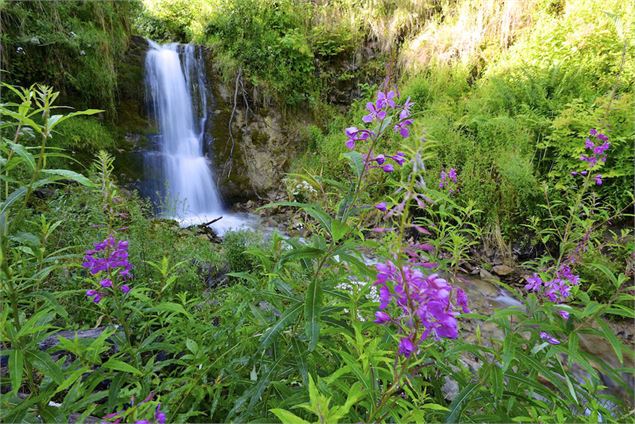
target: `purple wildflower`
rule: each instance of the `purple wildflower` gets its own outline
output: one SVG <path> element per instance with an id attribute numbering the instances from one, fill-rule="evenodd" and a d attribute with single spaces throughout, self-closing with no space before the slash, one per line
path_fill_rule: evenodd
<path id="1" fill-rule="evenodd" d="M 112 289 L 116 285 L 110 277 L 117 274 L 124 279 L 132 278 L 131 270 L 132 266 L 128 260 L 128 252 L 129 242 L 124 240 L 118 241 L 111 235 L 103 241 L 94 244 L 94 249 L 87 249 L 82 266 L 90 271 L 91 274 L 96 275 L 104 272 L 110 276 L 100 280 L 100 287 L 104 289 Z M 89 290 L 85 293 L 88 297 L 92 297 L 93 302 L 98 303 L 108 292 L 99 292 L 95 290 Z M 125 285 L 120 288 L 125 293 L 129 292 L 129 287 Z"/>
<path id="2" fill-rule="evenodd" d="M 390 173 L 394 171 L 394 168 L 392 164 L 386 164 L 382 166 L 381 165 L 382 170 L 387 173 Z"/>
<path id="3" fill-rule="evenodd" d="M 403 165 L 405 161 L 405 155 L 403 152 L 399 151 L 394 155 L 389 157 L 399 165 L 399 166 L 403 166 Z"/>
<path id="4" fill-rule="evenodd" d="M 557 312 L 563 319 L 568 320 L 570 315 L 569 312 L 568 312 L 564 310 L 558 310 Z"/>
<path id="5" fill-rule="evenodd" d="M 440 172 L 440 176 L 439 189 L 448 189 L 449 193 L 454 193 L 457 188 L 458 179 L 457 172 L 455 168 L 450 168 L 446 173 L 445 169 Z"/>
<path id="6" fill-rule="evenodd" d="M 345 133 L 347 137 L 347 140 L 345 144 L 347 148 L 351 150 L 355 148 L 356 141 L 362 141 L 366 140 L 371 137 L 371 132 L 363 129 L 361 130 L 355 127 L 350 127 L 345 129 Z"/>
<path id="7" fill-rule="evenodd" d="M 467 295 L 462 289 L 458 288 L 457 287 L 456 294 L 456 301 L 457 305 L 461 306 L 463 313 L 469 313 L 470 311 L 469 307 L 468 306 L 468 299 Z"/>
<path id="8" fill-rule="evenodd" d="M 120 287 L 120 288 L 123 293 L 126 294 L 130 291 L 130 287 L 127 285 L 125 284 Z"/>
<path id="9" fill-rule="evenodd" d="M 456 169 L 451 167 L 447 175 L 452 181 L 456 183 L 457 181 L 457 176 Z"/>
<path id="10" fill-rule="evenodd" d="M 370 123 L 375 120 L 379 120 L 379 121 L 383 120 L 386 116 L 386 111 L 382 110 L 382 106 L 379 106 L 371 102 L 367 102 L 367 110 L 370 112 L 361 119 L 366 123 Z"/>
<path id="11" fill-rule="evenodd" d="M 526 290 L 535 292 L 540 290 L 542 286 L 543 282 L 541 278 L 539 277 L 537 273 L 535 273 L 530 277 L 525 278 L 528 282 L 528 284 L 524 286 Z"/>
<path id="12" fill-rule="evenodd" d="M 395 132 L 400 134 L 403 138 L 408 138 L 410 134 L 408 126 L 412 125 L 413 121 L 409 119 L 406 119 L 399 122 L 394 126 L 394 130 Z"/>
<path id="13" fill-rule="evenodd" d="M 535 292 L 545 297 L 552 302 L 561 302 L 570 296 L 570 292 L 571 286 L 579 285 L 580 278 L 572 272 L 569 266 L 562 265 L 556 273 L 555 278 L 547 281 L 542 280 L 538 274 L 534 273 L 532 277 L 526 277 L 527 283 L 524 288 L 528 291 Z"/>
<path id="14" fill-rule="evenodd" d="M 155 411 L 155 420 L 157 424 L 165 424 L 166 420 L 166 416 L 164 412 L 161 411 L 161 404 L 159 403 L 156 408 Z"/>
<path id="15" fill-rule="evenodd" d="M 383 212 L 385 212 L 387 210 L 387 206 L 386 202 L 381 202 L 377 204 L 376 203 L 375 208 Z"/>
<path id="16" fill-rule="evenodd" d="M 412 353 L 413 353 L 415 349 L 415 346 L 411 339 L 407 337 L 405 337 L 400 340 L 399 345 L 398 352 L 406 357 L 410 357 Z"/>
<path id="17" fill-rule="evenodd" d="M 549 334 L 550 333 L 544 332 L 540 332 L 540 338 L 543 340 L 547 341 L 549 344 L 556 345 L 560 344 L 560 341 Z"/>
<path id="18" fill-rule="evenodd" d="M 390 315 L 389 315 L 385 312 L 381 311 L 377 311 L 375 314 L 375 318 L 376 318 L 374 322 L 378 324 L 383 324 L 389 322 L 391 319 Z"/>
<path id="19" fill-rule="evenodd" d="M 409 356 L 416 348 L 414 341 L 418 334 L 417 344 L 424 340 L 432 333 L 436 338 L 456 338 L 458 334 L 456 315 L 454 303 L 460 306 L 465 311 L 469 310 L 467 306 L 467 297 L 464 292 L 456 292 L 455 302 L 452 299 L 453 288 L 446 280 L 441 278 L 436 274 L 425 276 L 420 270 L 409 265 L 405 265 L 399 268 L 389 261 L 385 263 L 376 265 L 377 277 L 374 285 L 379 286 L 380 311 L 384 310 L 392 301 L 401 310 L 402 316 L 395 319 L 400 322 L 404 328 L 409 328 L 411 333 L 400 342 L 399 353 Z M 424 331 L 419 335 L 420 330 Z"/>
<path id="20" fill-rule="evenodd" d="M 397 94 L 392 90 L 387 93 L 382 92 L 378 92 L 376 104 L 378 108 L 382 109 L 386 107 L 386 105 L 390 106 L 391 108 L 395 108 L 396 106 L 394 99 L 397 97 Z"/>
<path id="21" fill-rule="evenodd" d="M 99 303 L 101 300 L 103 296 L 100 292 L 91 289 L 86 291 L 86 296 L 93 299 L 91 300 L 95 303 Z"/>
<path id="22" fill-rule="evenodd" d="M 94 245 L 94 249 L 87 250 L 82 266 L 90 271 L 94 275 L 104 271 L 108 272 L 116 270 L 121 271 L 128 271 L 127 274 L 129 274 L 132 267 L 128 260 L 128 241 L 121 241 L 117 242 L 113 236 L 109 236 L 107 239 Z"/>
<path id="23" fill-rule="evenodd" d="M 595 177 L 595 184 L 598 185 L 602 185 L 603 181 L 602 179 L 602 175 L 601 174 L 597 174 Z"/>
<path id="24" fill-rule="evenodd" d="M 410 115 L 410 109 L 414 103 L 410 101 L 410 97 L 408 97 L 404 104 L 403 103 L 402 109 L 399 115 L 400 120 L 402 120 L 407 119 Z"/>
<path id="25" fill-rule="evenodd" d="M 584 144 L 585 150 L 589 151 L 593 154 L 580 154 L 580 160 L 586 163 L 588 168 L 592 169 L 600 162 L 605 163 L 607 158 L 606 151 L 610 148 L 610 144 L 606 135 L 599 133 L 595 129 L 591 129 L 590 134 L 602 143 L 596 145 L 590 138 L 586 138 Z M 582 175 L 587 175 L 583 172 L 581 172 Z"/>

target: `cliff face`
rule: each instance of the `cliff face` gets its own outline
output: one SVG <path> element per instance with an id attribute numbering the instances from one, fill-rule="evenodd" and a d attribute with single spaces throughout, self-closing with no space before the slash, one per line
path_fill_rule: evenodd
<path id="1" fill-rule="evenodd" d="M 296 154 L 297 144 L 292 142 L 297 139 L 297 135 L 285 129 L 282 117 L 275 108 L 265 110 L 245 104 L 241 95 L 234 101 L 235 87 L 231 84 L 224 83 L 214 65 L 214 53 L 206 50 L 205 55 L 206 60 L 210 115 L 207 125 L 208 151 L 224 201 L 228 204 L 265 196 L 270 192 L 279 190 L 279 184 L 290 159 Z M 147 136 L 157 132 L 148 116 L 145 99 L 144 62 L 148 46 L 147 41 L 140 37 L 133 37 L 124 61 L 120 66 L 120 71 L 117 125 L 121 133 L 119 162 L 124 179 L 134 181 L 143 179 L 143 167 L 140 153 L 145 150 L 151 138 Z"/>

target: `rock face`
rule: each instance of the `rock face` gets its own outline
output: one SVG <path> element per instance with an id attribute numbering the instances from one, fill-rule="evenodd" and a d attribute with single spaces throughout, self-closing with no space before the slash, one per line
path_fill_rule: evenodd
<path id="1" fill-rule="evenodd" d="M 274 106 L 268 109 L 259 108 L 245 102 L 247 97 L 242 95 L 242 86 L 236 87 L 237 82 L 224 83 L 214 65 L 213 52 L 207 51 L 207 66 L 208 86 L 212 94 L 213 116 L 209 123 L 209 130 L 212 136 L 211 150 L 216 171 L 217 183 L 226 202 L 231 203 L 241 202 L 251 199 L 264 197 L 270 192 L 280 190 L 280 183 L 290 159 L 297 153 L 297 143 L 291 142 L 297 139 L 297 134 L 289 130 L 282 116 Z"/>
<path id="2" fill-rule="evenodd" d="M 277 108 L 273 106 L 267 109 L 250 104 L 247 95 L 243 95 L 242 84 L 238 84 L 241 91 L 237 91 L 236 81 L 224 82 L 215 64 L 213 51 L 204 50 L 205 55 L 210 114 L 206 131 L 210 141 L 207 152 L 212 161 L 217 182 L 225 203 L 229 205 L 266 196 L 280 190 L 280 181 L 291 159 L 297 152 L 298 133 L 289 130 Z M 117 124 L 121 134 L 119 149 L 123 152 L 118 159 L 121 174 L 131 181 L 143 179 L 143 165 L 140 152 L 144 150 L 148 139 L 147 135 L 156 132 L 148 115 L 145 98 L 144 66 L 148 43 L 142 37 L 132 37 L 124 62 L 119 65 L 119 98 Z"/>

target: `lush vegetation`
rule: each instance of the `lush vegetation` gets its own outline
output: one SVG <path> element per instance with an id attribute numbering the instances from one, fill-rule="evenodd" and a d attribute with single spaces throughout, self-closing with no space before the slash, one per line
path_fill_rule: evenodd
<path id="1" fill-rule="evenodd" d="M 105 422 L 439 422 L 632 422 L 634 355 L 632 340 L 617 332 L 634 320 L 632 193 L 635 127 L 633 8 L 617 1 L 437 2 L 423 0 L 307 2 L 260 0 L 200 0 L 184 2 L 148 1 L 143 9 L 131 2 L 19 2 L 0 5 L 10 59 L 0 104 L 0 349 L 0 414 L 3 422 L 49 422 L 101 420 Z M 123 188 L 110 153 L 121 141 L 113 120 L 95 118 L 117 109 L 117 64 L 133 31 L 161 40 L 195 41 L 207 45 L 230 85 L 244 83 L 244 100 L 255 109 L 280 108 L 290 125 L 305 125 L 306 154 L 296 159 L 285 181 L 288 201 L 266 204 L 261 211 L 284 211 L 303 224 L 302 237 L 246 231 L 227 233 L 221 241 L 201 229 L 154 217 L 152 204 Z M 515 268 L 486 301 L 494 302 L 502 289 L 517 300 L 485 310 L 466 270 L 490 269 L 503 265 Z M 58 107 L 70 103 L 79 111 Z"/>

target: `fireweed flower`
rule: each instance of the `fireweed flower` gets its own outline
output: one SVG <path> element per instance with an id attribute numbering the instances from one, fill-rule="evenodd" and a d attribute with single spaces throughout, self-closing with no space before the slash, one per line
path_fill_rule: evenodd
<path id="1" fill-rule="evenodd" d="M 379 101 L 379 97 L 376 103 L 370 102 L 367 103 L 367 110 L 370 112 L 361 119 L 366 123 L 371 123 L 376 120 L 380 121 L 386 118 L 386 111 L 382 110 L 385 103 Z"/>
<path id="2" fill-rule="evenodd" d="M 602 185 L 603 182 L 602 177 L 602 176 L 603 175 L 599 174 L 595 176 L 595 184 L 598 185 Z"/>
<path id="3" fill-rule="evenodd" d="M 540 338 L 543 340 L 547 341 L 550 345 L 551 344 L 555 345 L 560 344 L 560 341 L 548 333 L 546 332 L 541 332 L 540 334 Z"/>
<path id="4" fill-rule="evenodd" d="M 409 96 L 404 104 L 403 103 L 402 109 L 399 115 L 399 119 L 403 120 L 407 119 L 410 115 L 410 109 L 414 103 L 410 101 L 410 97 Z"/>
<path id="5" fill-rule="evenodd" d="M 584 145 L 585 149 L 585 153 L 581 154 L 579 160 L 587 164 L 586 165 L 588 169 L 593 169 L 600 163 L 605 163 L 607 159 L 606 151 L 610 148 L 610 144 L 608 141 L 608 137 L 604 134 L 600 133 L 595 129 L 590 129 L 590 136 L 596 139 L 594 142 L 591 138 L 586 138 Z M 602 176 L 599 174 L 594 178 L 597 185 L 602 185 Z M 577 172 L 573 171 L 571 175 L 575 176 L 579 174 L 583 175 L 587 175 L 587 171 Z"/>
<path id="6" fill-rule="evenodd" d="M 444 279 L 440 278 L 437 274 L 425 275 L 418 269 L 409 265 L 398 267 L 390 261 L 376 265 L 377 275 L 374 285 L 379 287 L 379 310 L 376 316 L 376 322 L 382 324 L 393 321 L 398 325 L 404 334 L 399 343 L 399 353 L 407 357 L 417 350 L 418 345 L 432 334 L 437 339 L 458 337 L 457 316 L 457 306 L 461 307 L 463 312 L 468 312 L 467 297 L 461 289 L 455 289 Z M 385 310 L 389 305 L 394 303 L 398 312 L 396 316 L 391 317 Z"/>
<path id="7" fill-rule="evenodd" d="M 346 137 L 347 135 L 347 140 L 345 144 L 349 150 L 353 150 L 356 146 L 356 142 L 360 141 L 364 141 L 370 138 L 372 134 L 372 132 L 368 130 L 361 130 L 355 127 L 350 127 L 345 130 Z"/>
<path id="8" fill-rule="evenodd" d="M 130 276 L 130 272 L 132 267 L 128 260 L 128 241 L 117 241 L 113 236 L 109 236 L 105 241 L 94 244 L 94 249 L 87 250 L 82 266 L 90 271 L 94 275 L 104 271 L 107 272 L 114 271 L 125 272 L 125 276 Z"/>
<path id="9" fill-rule="evenodd" d="M 567 299 L 570 295 L 570 290 L 572 286 L 577 286 L 580 282 L 580 278 L 571 271 L 570 267 L 566 265 L 563 265 L 557 270 L 556 275 L 552 280 L 544 281 L 538 274 L 534 273 L 533 276 L 527 278 L 528 284 L 525 285 L 525 289 L 531 292 L 535 292 L 543 297 L 547 298 L 550 302 L 559 303 Z"/>
<path id="10" fill-rule="evenodd" d="M 406 119 L 401 121 L 394 126 L 394 130 L 395 132 L 400 134 L 403 138 L 408 138 L 410 134 L 408 126 L 412 125 L 413 121 L 409 119 Z"/>
<path id="11" fill-rule="evenodd" d="M 440 173 L 440 177 L 439 188 L 442 189 L 447 189 L 450 193 L 454 193 L 457 189 L 458 179 L 457 172 L 455 168 L 450 168 L 447 172 L 443 169 Z"/>
<path id="12" fill-rule="evenodd" d="M 376 103 L 377 107 L 383 109 L 387 105 L 394 109 L 396 106 L 394 99 L 398 97 L 394 90 L 392 90 L 386 93 L 379 91 L 377 97 L 377 101 Z"/>
<path id="13" fill-rule="evenodd" d="M 94 248 L 86 251 L 82 265 L 85 268 L 93 275 L 105 273 L 109 276 L 100 280 L 100 287 L 103 289 L 116 289 L 115 284 L 112 279 L 113 275 L 117 275 L 123 279 L 128 279 L 132 278 L 131 270 L 132 266 L 128 260 L 128 241 L 118 241 L 111 235 L 103 241 L 94 244 Z M 99 303 L 103 297 L 107 295 L 107 291 L 86 290 L 86 296 L 92 299 L 94 303 Z M 118 288 L 125 294 L 131 289 L 127 285 L 123 285 Z"/>
<path id="14" fill-rule="evenodd" d="M 403 165 L 405 161 L 405 153 L 399 151 L 394 155 L 389 157 L 395 161 L 398 165 L 403 166 Z"/>

